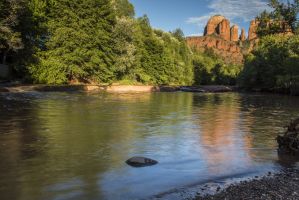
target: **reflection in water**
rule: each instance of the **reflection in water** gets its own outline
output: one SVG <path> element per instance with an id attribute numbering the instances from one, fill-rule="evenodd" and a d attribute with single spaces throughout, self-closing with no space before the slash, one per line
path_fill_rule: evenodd
<path id="1" fill-rule="evenodd" d="M 150 94 L 111 94 L 29 93 L 27 94 L 0 94 L 0 199 L 128 199 L 143 198 L 179 187 L 221 176 L 228 176 L 275 165 L 277 158 L 275 141 L 270 139 L 280 132 L 282 126 L 298 113 L 299 107 L 298 97 L 233 94 L 154 93 Z M 159 161 L 158 165 L 148 168 L 136 169 L 128 166 L 123 162 L 130 157 L 138 155 L 151 157 Z"/>
<path id="2" fill-rule="evenodd" d="M 200 143 L 203 147 L 203 154 L 208 165 L 209 172 L 214 175 L 223 173 L 223 168 L 234 168 L 235 166 L 240 167 L 240 163 L 244 162 L 244 166 L 248 167 L 248 162 L 250 162 L 249 151 L 251 147 L 251 141 L 248 137 L 244 136 L 243 130 L 238 130 L 238 123 L 240 123 L 240 97 L 230 94 L 223 94 L 219 95 L 207 95 L 198 98 L 199 109 L 198 113 L 200 118 L 199 122 L 200 132 Z M 228 159 L 231 162 L 227 162 Z"/>

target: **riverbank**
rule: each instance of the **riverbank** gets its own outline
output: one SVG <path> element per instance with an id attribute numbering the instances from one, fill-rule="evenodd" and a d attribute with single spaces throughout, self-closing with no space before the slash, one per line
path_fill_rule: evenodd
<path id="1" fill-rule="evenodd" d="M 225 200 L 223 199 L 232 200 L 248 199 L 257 200 L 292 200 L 299 199 L 299 169 L 286 169 L 281 172 L 274 175 L 269 174 L 263 177 L 257 177 L 250 181 L 243 181 L 237 184 L 232 185 L 220 192 L 214 195 L 202 196 L 200 195 L 194 199 L 197 200 Z"/>
<path id="2" fill-rule="evenodd" d="M 35 92 L 33 91 L 42 92 L 98 92 L 121 93 L 148 92 L 146 93 L 153 92 L 175 92 L 179 91 L 186 92 L 211 93 L 226 92 L 231 92 L 235 90 L 235 87 L 217 85 L 211 86 L 201 86 L 197 87 L 189 86 L 156 86 L 134 85 L 107 85 L 109 86 L 101 85 L 61 85 L 57 86 L 53 85 L 24 85 L 2 84 L 0 87 L 0 92 L 10 92 L 14 93 L 27 92 Z"/>

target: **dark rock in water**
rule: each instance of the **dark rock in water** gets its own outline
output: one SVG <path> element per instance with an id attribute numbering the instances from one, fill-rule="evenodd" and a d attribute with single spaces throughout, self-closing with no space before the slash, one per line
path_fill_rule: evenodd
<path id="1" fill-rule="evenodd" d="M 185 92 L 190 92 L 203 93 L 206 91 L 204 90 L 199 88 L 193 87 L 180 87 L 180 91 Z"/>
<path id="2" fill-rule="evenodd" d="M 158 164 L 158 161 L 151 159 L 143 157 L 133 157 L 129 159 L 125 162 L 129 165 L 133 167 L 145 167 L 154 165 Z"/>
<path id="3" fill-rule="evenodd" d="M 9 90 L 8 89 L 4 87 L 0 87 L 0 93 L 3 92 L 9 92 Z"/>

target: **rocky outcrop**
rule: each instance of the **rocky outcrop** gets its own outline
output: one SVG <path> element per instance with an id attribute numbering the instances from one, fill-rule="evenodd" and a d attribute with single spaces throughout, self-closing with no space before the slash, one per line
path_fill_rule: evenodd
<path id="1" fill-rule="evenodd" d="M 245 30 L 246 29 L 242 28 L 240 38 L 239 38 L 241 42 L 242 40 L 242 42 L 246 40 Z"/>
<path id="2" fill-rule="evenodd" d="M 224 19 L 219 25 L 218 30 L 219 28 L 219 33 L 220 37 L 224 39 L 225 40 L 230 41 L 231 37 L 230 36 L 230 21 L 228 19 Z"/>
<path id="3" fill-rule="evenodd" d="M 212 17 L 211 17 L 208 22 L 205 28 L 204 35 L 211 35 L 215 33 L 217 33 L 217 29 L 219 25 L 225 18 L 224 16 L 216 15 Z"/>
<path id="4" fill-rule="evenodd" d="M 188 47 L 189 46 L 196 49 L 200 51 L 204 51 L 207 49 L 213 49 L 214 53 L 220 56 L 226 63 L 230 63 L 239 64 L 243 63 L 244 55 L 243 57 L 242 51 L 239 45 L 235 42 L 227 41 L 223 39 L 220 37 L 207 36 L 204 36 L 200 37 L 189 37 L 185 40 L 187 40 Z"/>
<path id="5" fill-rule="evenodd" d="M 224 39 L 225 40 L 229 41 L 231 40 L 230 35 L 231 35 L 230 28 L 230 21 L 223 16 L 219 15 L 214 15 L 216 16 L 211 17 L 208 22 L 205 28 L 204 35 L 205 36 L 213 35 L 217 35 Z"/>
<path id="6" fill-rule="evenodd" d="M 248 39 L 249 41 L 252 40 L 257 39 L 257 30 L 259 23 L 259 21 L 255 19 L 256 20 L 252 20 L 250 24 L 248 35 Z"/>
<path id="7" fill-rule="evenodd" d="M 231 36 L 230 34 L 230 40 L 234 42 L 240 41 L 239 40 L 239 27 L 237 25 L 233 25 L 230 31 L 231 33 L 230 32 Z"/>
<path id="8" fill-rule="evenodd" d="M 251 21 L 248 36 L 249 43 L 244 42 L 247 41 L 245 30 L 243 27 L 241 30 L 241 35 L 239 35 L 239 28 L 236 24 L 230 27 L 230 21 L 223 16 L 217 15 L 210 18 L 205 28 L 204 36 L 198 37 L 187 37 L 187 44 L 192 48 L 194 48 L 200 51 L 205 51 L 208 49 L 212 49 L 214 53 L 223 58 L 224 62 L 229 63 L 238 64 L 242 64 L 244 60 L 244 56 L 254 49 L 258 42 L 257 30 L 260 23 L 256 20 Z"/>

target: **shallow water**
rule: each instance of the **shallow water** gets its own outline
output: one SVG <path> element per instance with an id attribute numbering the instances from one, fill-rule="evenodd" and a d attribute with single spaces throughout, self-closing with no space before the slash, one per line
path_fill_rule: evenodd
<path id="1" fill-rule="evenodd" d="M 284 163 L 277 157 L 275 136 L 283 130 L 283 126 L 299 113 L 299 97 L 271 95 L 226 93 L 228 94 L 199 94 L 177 93 L 127 94 L 91 94 L 69 93 L 44 93 L 0 94 L 0 199 L 7 200 L 20 199 L 25 200 L 44 199 L 142 199 L 169 192 L 176 188 L 186 187 L 225 177 L 231 177 L 277 169 Z M 133 168 L 125 164 L 125 160 L 135 155 L 148 157 L 158 160 L 160 164 L 147 168 Z"/>

